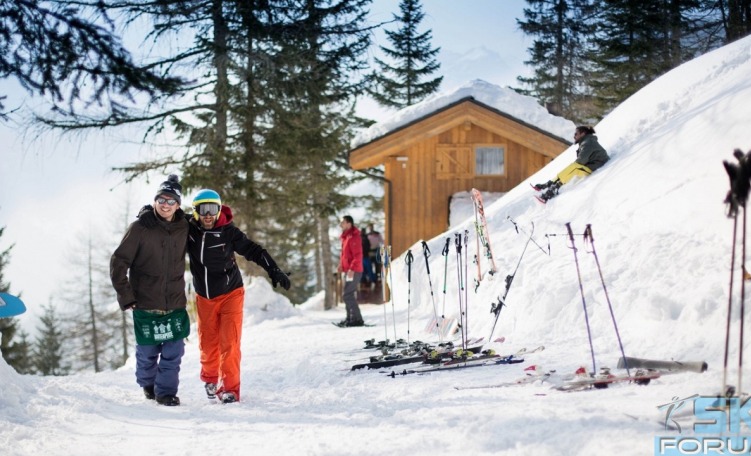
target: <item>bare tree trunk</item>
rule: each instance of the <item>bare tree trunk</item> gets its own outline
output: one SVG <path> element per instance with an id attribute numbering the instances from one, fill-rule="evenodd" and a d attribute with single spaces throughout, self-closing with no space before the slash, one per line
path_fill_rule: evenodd
<path id="1" fill-rule="evenodd" d="M 214 65 L 217 75 L 217 81 L 214 91 L 216 102 L 214 136 L 211 146 L 211 154 L 215 157 L 212 161 L 212 172 L 221 178 L 220 182 L 230 182 L 225 177 L 226 173 L 224 156 L 226 151 L 227 134 L 228 126 L 229 93 L 228 64 L 229 60 L 227 42 L 229 31 L 223 12 L 224 0 L 214 0 L 212 4 L 212 15 L 214 35 Z"/>
<path id="2" fill-rule="evenodd" d="M 319 216 L 318 220 L 319 232 L 321 238 L 320 245 L 324 276 L 323 284 L 324 288 L 324 309 L 327 310 L 334 308 L 336 304 L 334 301 L 334 291 L 329 278 L 331 273 L 335 270 L 331 253 L 332 252 L 331 241 L 328 234 L 329 232 L 330 224 L 327 216 Z"/>
<path id="3" fill-rule="evenodd" d="M 88 304 L 90 315 L 91 336 L 94 368 L 95 372 L 101 372 L 99 361 L 100 350 L 99 347 L 99 336 L 97 328 L 97 314 L 95 310 L 93 294 L 93 273 L 92 250 L 93 250 L 91 233 L 89 233 L 88 246 Z"/>
<path id="4" fill-rule="evenodd" d="M 327 276 L 323 264 L 323 258 L 321 245 L 322 237 L 320 230 L 320 226 L 318 226 L 315 232 L 314 260 L 315 266 L 314 270 L 316 277 L 316 284 L 315 291 L 316 293 L 324 289 Z"/>

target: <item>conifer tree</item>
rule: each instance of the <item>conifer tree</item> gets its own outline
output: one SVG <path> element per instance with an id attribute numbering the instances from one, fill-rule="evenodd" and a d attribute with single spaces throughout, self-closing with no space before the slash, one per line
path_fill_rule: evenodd
<path id="1" fill-rule="evenodd" d="M 56 376 L 67 375 L 69 371 L 69 366 L 64 358 L 63 348 L 64 338 L 61 323 L 53 306 L 51 304 L 43 306 L 44 314 L 40 319 L 42 326 L 37 328 L 39 334 L 36 339 L 34 346 L 34 365 L 36 372 L 42 375 L 52 375 Z"/>
<path id="2" fill-rule="evenodd" d="M 399 109 L 418 103 L 438 90 L 443 78 L 442 76 L 429 79 L 441 66 L 435 58 L 441 48 L 431 48 L 432 30 L 420 33 L 418 29 L 424 17 L 419 0 L 400 0 L 400 15 L 394 15 L 394 20 L 399 28 L 395 30 L 385 30 L 386 36 L 392 47 L 379 46 L 391 63 L 378 58 L 373 59 L 378 67 L 371 75 L 372 87 L 367 91 L 380 105 Z"/>
<path id="3" fill-rule="evenodd" d="M 727 15 L 723 14 L 724 23 L 727 37 L 727 42 L 731 42 L 751 34 L 751 0 L 726 0 L 727 6 Z M 719 2 L 721 6 L 723 2 Z"/>
<path id="4" fill-rule="evenodd" d="M 676 0 L 661 2 L 642 0 L 600 0 L 602 4 L 598 9 L 600 13 L 591 59 L 595 66 L 590 83 L 596 95 L 596 102 L 605 113 L 656 78 L 703 51 L 702 44 L 693 44 L 701 26 L 700 21 L 691 20 L 692 14 L 702 12 L 702 2 L 691 0 Z"/>
<path id="5" fill-rule="evenodd" d="M 0 318 L 0 351 L 5 361 L 19 373 L 26 373 L 26 367 L 29 355 L 28 350 L 28 345 L 25 340 L 23 330 L 19 334 L 19 320 L 16 318 Z M 10 260 L 10 255 L 13 245 L 12 245 L 0 253 L 0 292 L 10 292 L 10 285 L 5 278 L 4 274 Z M 5 227 L 0 227 L 0 240 L 2 237 Z M 19 342 L 17 335 L 22 338 Z"/>
<path id="6" fill-rule="evenodd" d="M 529 7 L 524 9 L 525 21 L 517 20 L 522 31 L 535 38 L 529 50 L 529 59 L 524 63 L 533 68 L 533 76 L 517 78 L 525 86 L 518 92 L 536 97 L 551 113 L 562 116 L 577 122 L 582 122 L 597 116 L 592 107 L 589 87 L 587 83 L 588 71 L 591 66 L 587 59 L 590 42 L 593 32 L 593 9 L 590 0 L 528 0 Z"/>
<path id="7" fill-rule="evenodd" d="M 91 2 L 90 8 L 85 7 L 84 2 L 62 1 L 44 2 L 21 0 L 5 0 L 0 3 L 0 79 L 13 78 L 31 94 L 45 96 L 58 113 L 75 114 L 77 102 L 84 106 L 100 105 L 110 115 L 116 116 L 125 103 L 134 102 L 134 97 L 144 93 L 150 96 L 171 92 L 182 84 L 181 80 L 162 76 L 154 67 L 136 64 L 119 39 L 108 26 L 112 25 L 102 2 Z M 4 117 L 3 97 L 0 93 L 0 120 Z"/>
<path id="8" fill-rule="evenodd" d="M 7 363 L 16 370 L 19 374 L 32 374 L 36 372 L 34 365 L 33 352 L 32 353 L 33 347 L 32 343 L 29 339 L 29 334 L 22 329 L 18 333 L 17 340 L 6 354 L 5 349 L 3 352 Z M 17 318 L 12 320 L 18 322 Z"/>
<path id="9" fill-rule="evenodd" d="M 341 194 L 353 181 L 353 175 L 348 172 L 346 158 L 353 122 L 358 121 L 352 113 L 354 97 L 363 88 L 363 82 L 352 78 L 352 74 L 365 67 L 364 53 L 370 43 L 368 32 L 362 27 L 370 0 L 299 0 L 285 25 L 289 32 L 281 37 L 278 61 L 279 76 L 269 88 L 270 100 L 270 127 L 265 137 L 264 147 L 273 157 L 274 167 L 267 170 L 264 178 L 273 184 L 268 186 L 270 199 L 285 217 L 281 233 L 297 254 L 292 259 L 299 265 L 304 257 L 310 266 L 303 272 L 307 277 L 318 273 L 317 282 L 324 285 L 326 308 L 333 306 L 333 291 L 328 274 L 335 271 L 330 235 L 331 224 L 349 201 Z M 310 257 L 321 259 L 322 265 L 313 264 Z"/>

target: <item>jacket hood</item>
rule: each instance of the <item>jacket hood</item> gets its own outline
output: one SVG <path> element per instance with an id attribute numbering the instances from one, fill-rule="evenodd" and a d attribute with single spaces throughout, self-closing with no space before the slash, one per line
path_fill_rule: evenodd
<path id="1" fill-rule="evenodd" d="M 215 225 L 215 229 L 232 223 L 233 219 L 233 214 L 231 208 L 222 204 L 220 211 L 219 216 Z"/>

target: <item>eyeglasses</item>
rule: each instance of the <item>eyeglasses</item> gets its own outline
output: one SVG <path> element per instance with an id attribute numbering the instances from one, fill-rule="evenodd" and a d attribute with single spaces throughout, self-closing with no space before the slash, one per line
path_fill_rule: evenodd
<path id="1" fill-rule="evenodd" d="M 220 205 L 215 203 L 205 203 L 199 205 L 196 209 L 201 217 L 206 215 L 213 216 L 217 215 L 220 209 Z"/>
<path id="2" fill-rule="evenodd" d="M 169 206 L 173 206 L 177 204 L 178 204 L 177 200 L 172 199 L 162 198 L 161 197 L 156 199 L 157 203 L 162 204 L 166 204 Z"/>

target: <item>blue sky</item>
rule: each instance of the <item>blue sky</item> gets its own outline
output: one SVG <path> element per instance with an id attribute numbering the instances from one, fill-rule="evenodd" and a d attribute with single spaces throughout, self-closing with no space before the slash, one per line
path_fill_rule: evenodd
<path id="1" fill-rule="evenodd" d="M 128 214 L 135 214 L 136 208 L 151 201 L 155 189 L 165 176 L 153 176 L 150 183 L 142 180 L 126 186 L 121 175 L 111 172 L 111 168 L 143 159 L 151 153 L 152 147 L 136 143 L 143 133 L 138 130 L 70 135 L 62 138 L 54 133 L 39 134 L 16 124 L 0 124 L 0 140 L 3 144 L 3 165 L 0 169 L 0 226 L 7 227 L 0 241 L 0 251 L 14 244 L 6 277 L 14 293 L 22 293 L 33 317 L 25 316 L 34 326 L 42 304 L 61 302 L 60 293 L 63 285 L 71 281 L 69 258 L 81 254 L 79 238 L 89 232 L 105 234 L 106 242 L 119 241 Z M 425 14 L 423 29 L 432 28 L 434 46 L 442 48 L 439 58 L 444 79 L 443 91 L 477 77 L 502 86 L 516 86 L 516 77 L 526 71 L 523 64 L 530 41 L 518 29 L 516 20 L 521 17 L 525 2 L 521 0 L 427 0 L 422 3 Z M 8 107 L 31 106 L 39 103 L 9 81 L 3 81 L 4 92 L 9 94 Z M 398 12 L 398 0 L 376 0 L 370 10 L 373 23 L 390 19 L 392 14 Z M 359 105 L 360 113 L 379 120 L 389 113 L 366 101 Z M 376 33 L 376 44 L 388 46 L 383 33 Z"/>

